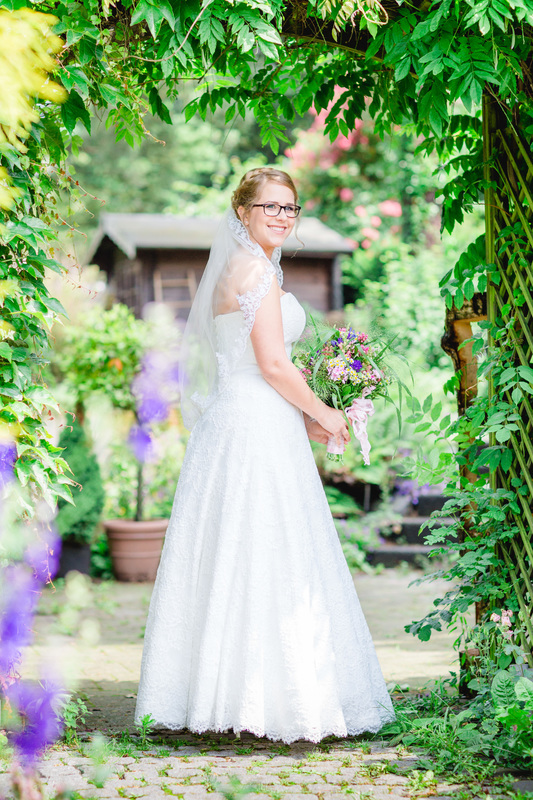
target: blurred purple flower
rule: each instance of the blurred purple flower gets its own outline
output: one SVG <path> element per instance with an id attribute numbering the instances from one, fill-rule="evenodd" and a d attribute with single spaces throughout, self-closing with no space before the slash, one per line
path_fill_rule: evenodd
<path id="1" fill-rule="evenodd" d="M 24 765 L 28 766 L 33 764 L 47 745 L 55 741 L 61 733 L 62 727 L 61 719 L 56 709 L 61 695 L 61 691 L 57 684 L 47 680 L 41 685 L 32 685 L 21 681 L 13 684 L 6 690 L 6 697 L 20 718 L 20 727 L 16 730 L 8 732 L 9 738 L 18 752 L 20 758 Z"/>
<path id="2" fill-rule="evenodd" d="M 137 412 L 139 419 L 142 424 L 147 424 L 153 422 L 160 422 L 165 420 L 168 415 L 168 404 L 161 396 L 157 394 L 157 387 L 153 387 L 152 391 L 141 394 L 137 399 Z"/>
<path id="3" fill-rule="evenodd" d="M 362 369 L 362 363 L 359 359 L 355 359 L 350 365 L 352 369 L 358 372 Z"/>
<path id="4" fill-rule="evenodd" d="M 10 441 L 0 441 L 0 487 L 13 479 L 13 470 L 17 455 L 16 445 Z"/>
<path id="5" fill-rule="evenodd" d="M 161 354 L 150 352 L 144 356 L 141 371 L 134 381 L 133 392 L 137 401 L 137 411 L 140 422 L 144 425 L 153 422 L 161 422 L 167 418 L 169 405 L 167 399 L 171 391 L 172 380 L 168 362 Z"/>
<path id="6" fill-rule="evenodd" d="M 24 557 L 25 562 L 34 570 L 35 576 L 39 582 L 43 584 L 47 583 L 55 577 L 59 568 L 59 563 L 61 551 L 61 539 L 56 530 L 48 525 L 42 525 L 39 529 L 38 535 L 28 547 Z"/>
<path id="7" fill-rule="evenodd" d="M 419 485 L 417 481 L 412 479 L 405 479 L 403 480 L 398 480 L 395 482 L 395 486 L 398 490 L 398 493 L 403 496 L 409 495 L 411 498 L 412 503 L 416 505 L 418 502 L 418 497 L 420 489 Z"/>
<path id="8" fill-rule="evenodd" d="M 20 659 L 21 648 L 30 643 L 32 638 L 32 628 L 34 611 L 40 594 L 40 585 L 35 575 L 30 572 L 26 566 L 20 564 L 4 567 L 0 573 L 0 676 L 10 676 Z"/>
<path id="9" fill-rule="evenodd" d="M 150 432 L 141 426 L 134 425 L 130 430 L 128 439 L 128 443 L 134 454 L 137 460 L 143 463 L 149 459 L 153 453 L 153 444 Z"/>
<path id="10" fill-rule="evenodd" d="M 170 368 L 169 375 L 170 381 L 178 387 L 181 385 L 187 385 L 188 381 L 188 377 L 186 373 L 182 368 L 180 364 L 174 363 Z"/>

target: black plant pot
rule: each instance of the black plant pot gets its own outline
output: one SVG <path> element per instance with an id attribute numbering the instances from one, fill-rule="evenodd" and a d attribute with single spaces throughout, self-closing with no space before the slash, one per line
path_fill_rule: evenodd
<path id="1" fill-rule="evenodd" d="M 83 544 L 65 539 L 62 542 L 62 546 L 58 572 L 56 577 L 61 578 L 65 577 L 68 572 L 74 570 L 84 574 L 90 574 L 91 554 L 91 548 L 90 544 L 83 543 Z"/>

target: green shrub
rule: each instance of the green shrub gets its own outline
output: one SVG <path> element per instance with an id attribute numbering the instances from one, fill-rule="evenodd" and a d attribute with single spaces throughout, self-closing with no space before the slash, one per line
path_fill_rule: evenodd
<path id="1" fill-rule="evenodd" d="M 74 506 L 60 498 L 58 504 L 58 512 L 56 520 L 58 530 L 62 538 L 82 544 L 92 542 L 104 504 L 104 491 L 98 463 L 91 449 L 82 426 L 75 420 L 72 424 L 65 427 L 59 441 L 59 446 L 64 448 L 63 455 L 72 471 L 74 479 L 82 488 L 73 487 Z"/>

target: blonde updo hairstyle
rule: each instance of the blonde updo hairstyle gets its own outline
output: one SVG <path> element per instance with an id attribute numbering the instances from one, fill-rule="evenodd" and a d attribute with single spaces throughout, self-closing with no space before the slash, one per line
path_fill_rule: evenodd
<path id="1" fill-rule="evenodd" d="M 238 209 L 242 207 L 245 211 L 250 211 L 252 207 L 260 195 L 262 189 L 269 182 L 274 182 L 285 186 L 291 190 L 294 195 L 295 203 L 298 203 L 298 195 L 293 180 L 286 172 L 270 167 L 261 167 L 247 172 L 242 178 L 237 188 L 232 196 L 232 207 L 238 217 L 239 215 Z"/>

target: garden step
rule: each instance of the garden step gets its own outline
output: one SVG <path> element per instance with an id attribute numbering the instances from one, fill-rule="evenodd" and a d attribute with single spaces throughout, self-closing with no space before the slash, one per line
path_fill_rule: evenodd
<path id="1" fill-rule="evenodd" d="M 416 509 L 419 515 L 425 517 L 430 516 L 432 512 L 442 509 L 443 505 L 449 498 L 439 493 L 420 494 L 418 497 L 418 502 L 416 505 Z"/>
<path id="2" fill-rule="evenodd" d="M 399 545 L 387 542 L 381 544 L 377 547 L 369 548 L 366 556 L 368 563 L 374 566 L 379 564 L 387 568 L 397 566 L 404 562 L 416 567 L 422 567 L 433 547 L 428 545 L 414 544 Z"/>
<path id="3" fill-rule="evenodd" d="M 428 521 L 429 517 L 418 516 L 404 517 L 401 522 L 401 532 L 396 534 L 410 544 L 423 544 L 423 536 L 430 532 L 429 528 L 425 529 L 420 535 L 420 529 L 424 523 Z M 434 531 L 438 529 L 445 528 L 453 524 L 452 518 L 444 517 L 439 521 L 439 525 L 431 529 Z M 394 538 L 389 537 L 389 540 L 394 541 Z"/>

